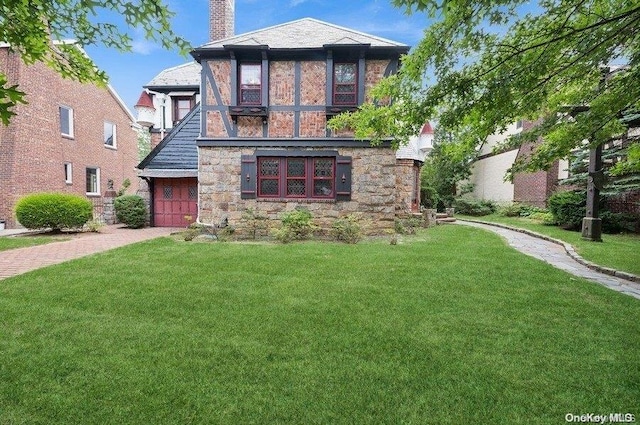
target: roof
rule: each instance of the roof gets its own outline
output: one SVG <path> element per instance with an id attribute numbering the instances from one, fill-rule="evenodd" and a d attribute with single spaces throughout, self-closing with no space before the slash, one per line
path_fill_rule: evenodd
<path id="1" fill-rule="evenodd" d="M 157 172 L 152 175 L 150 174 L 151 170 L 161 170 L 169 176 L 177 170 L 192 170 L 196 171 L 198 168 L 198 153 L 196 143 L 196 138 L 198 138 L 200 133 L 200 104 L 198 103 L 146 157 L 136 168 L 143 169 L 142 176 L 147 176 L 160 177 Z"/>
<path id="2" fill-rule="evenodd" d="M 332 24 L 311 18 L 305 18 L 215 41 L 203 45 L 198 49 L 222 49 L 226 46 L 241 46 L 250 47 L 267 46 L 272 49 L 309 49 L 322 48 L 327 45 L 336 46 L 370 45 L 372 47 L 399 48 L 408 50 L 409 46 L 401 43 Z"/>
<path id="3" fill-rule="evenodd" d="M 193 86 L 198 87 L 200 86 L 201 72 L 201 65 L 194 61 L 165 69 L 156 76 L 148 83 L 143 87 L 160 87 L 165 86 L 169 87 L 182 86 Z"/>
<path id="4" fill-rule="evenodd" d="M 151 109 L 155 109 L 152 98 L 151 97 L 148 92 L 143 90 L 135 106 L 138 107 L 146 107 Z"/>

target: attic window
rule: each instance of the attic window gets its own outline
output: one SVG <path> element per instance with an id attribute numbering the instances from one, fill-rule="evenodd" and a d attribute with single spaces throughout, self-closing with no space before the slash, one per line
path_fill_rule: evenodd
<path id="1" fill-rule="evenodd" d="M 357 63 L 334 63 L 333 88 L 333 105 L 357 105 Z"/>
<path id="2" fill-rule="evenodd" d="M 195 96 L 177 96 L 172 98 L 173 106 L 173 120 L 174 126 L 187 115 L 195 105 Z"/>
<path id="3" fill-rule="evenodd" d="M 240 65 L 240 84 L 239 97 L 238 101 L 239 105 L 261 105 L 262 101 L 261 80 L 262 69 L 261 64 L 255 63 L 244 63 Z"/>

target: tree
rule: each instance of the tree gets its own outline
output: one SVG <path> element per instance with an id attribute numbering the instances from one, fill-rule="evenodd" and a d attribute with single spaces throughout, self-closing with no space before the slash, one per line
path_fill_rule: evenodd
<path id="1" fill-rule="evenodd" d="M 136 1 L 116 0 L 29 0 L 4 0 L 0 6 L 0 41 L 7 43 L 12 51 L 19 53 L 23 61 L 27 64 L 43 62 L 66 78 L 70 78 L 82 82 L 105 85 L 108 79 L 105 73 L 97 69 L 89 57 L 77 46 L 100 45 L 126 52 L 132 50 L 133 38 L 127 31 L 112 23 L 99 21 L 98 17 L 103 16 L 121 17 L 129 30 L 138 29 L 143 31 L 146 38 L 157 42 L 167 49 L 177 49 L 184 54 L 189 50 L 189 43 L 174 33 L 170 25 L 170 20 L 174 14 L 159 0 L 140 0 Z M 17 85 L 10 85 L 6 75 L 0 73 L 0 118 L 4 125 L 8 125 L 11 117 L 16 113 L 12 109 L 19 103 L 26 103 L 24 94 Z M 75 42 L 52 43 L 52 40 L 61 40 L 73 38 Z"/>
<path id="2" fill-rule="evenodd" d="M 536 121 L 540 124 L 508 142 L 513 146 L 532 141 L 543 140 L 526 163 L 516 163 L 512 171 L 545 169 L 556 159 L 565 157 L 585 140 L 595 146 L 625 133 L 626 127 L 620 117 L 640 111 L 640 7 L 640 0 L 541 0 L 533 6 L 526 0 L 392 0 L 395 5 L 406 9 L 407 13 L 422 11 L 434 20 L 417 46 L 403 58 L 402 67 L 397 74 L 384 80 L 373 90 L 372 101 L 354 113 L 338 117 L 329 124 L 334 128 L 350 126 L 358 137 L 376 142 L 391 134 L 401 143 L 417 132 L 420 125 L 429 119 L 438 121 L 438 125 L 461 136 L 456 143 L 475 148 L 491 134 L 504 130 L 507 125 L 521 119 Z M 603 68 L 613 64 L 625 65 L 622 69 L 616 66 L 603 73 Z M 637 159 L 632 167 L 640 168 Z"/>
<path id="3" fill-rule="evenodd" d="M 471 171 L 471 165 L 476 156 L 476 152 L 472 150 L 465 150 L 454 142 L 456 136 L 445 131 L 440 127 L 436 127 L 432 151 L 428 155 L 421 170 L 421 189 L 424 195 L 422 199 L 432 207 L 441 210 L 446 207 L 451 207 L 459 191 L 458 184 L 469 178 Z"/>

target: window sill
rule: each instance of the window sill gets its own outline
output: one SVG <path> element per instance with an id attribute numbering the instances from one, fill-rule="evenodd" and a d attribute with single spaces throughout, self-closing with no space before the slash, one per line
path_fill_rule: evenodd
<path id="1" fill-rule="evenodd" d="M 61 133 L 62 138 L 70 140 L 75 140 L 75 137 L 72 135 L 62 133 L 62 135 Z"/>
<path id="2" fill-rule="evenodd" d="M 101 194 L 99 193 L 86 193 L 86 196 L 89 197 L 101 197 Z"/>
<path id="3" fill-rule="evenodd" d="M 326 199 L 316 198 L 318 199 L 310 198 L 257 198 L 256 200 L 259 202 L 276 202 L 280 203 L 285 202 L 311 203 L 337 203 L 336 199 Z"/>
<path id="4" fill-rule="evenodd" d="M 326 115 L 329 116 L 334 116 L 340 114 L 344 112 L 355 112 L 358 108 L 358 106 L 354 105 L 332 105 L 330 106 L 326 106 Z"/>
<path id="5" fill-rule="evenodd" d="M 113 150 L 117 150 L 117 147 L 115 146 L 104 144 L 104 147 L 107 149 Z"/>
<path id="6" fill-rule="evenodd" d="M 236 106 L 229 106 L 229 113 L 235 121 L 238 116 L 251 116 L 268 117 L 268 109 L 266 106 L 256 105 L 240 105 Z"/>

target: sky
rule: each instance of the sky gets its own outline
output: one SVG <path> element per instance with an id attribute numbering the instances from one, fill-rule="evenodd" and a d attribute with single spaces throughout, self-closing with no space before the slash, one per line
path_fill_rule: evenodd
<path id="1" fill-rule="evenodd" d="M 428 22 L 427 17 L 423 14 L 406 15 L 402 9 L 395 8 L 388 0 L 235 0 L 235 35 L 299 19 L 309 17 L 356 30 L 413 46 L 421 39 Z M 143 88 L 150 80 L 164 69 L 191 61 L 192 56 L 183 57 L 176 51 L 169 51 L 147 40 L 138 31 L 134 30 L 130 32 L 134 38 L 133 52 L 125 53 L 102 46 L 85 46 L 86 51 L 100 69 L 104 70 L 109 76 L 111 85 L 135 116 L 134 106 Z M 173 30 L 196 47 L 208 43 L 208 0 L 166 0 L 165 2 L 176 15 L 172 21 Z"/>

